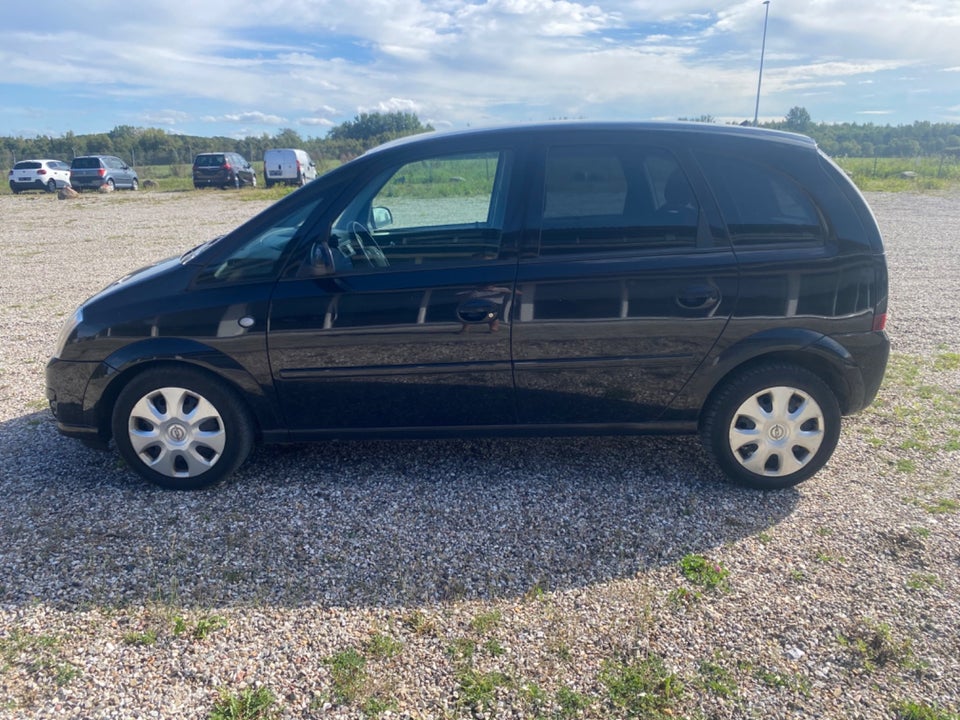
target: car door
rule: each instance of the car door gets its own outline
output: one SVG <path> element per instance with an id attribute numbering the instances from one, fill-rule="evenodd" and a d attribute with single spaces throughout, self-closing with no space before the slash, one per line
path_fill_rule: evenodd
<path id="1" fill-rule="evenodd" d="M 510 351 L 510 313 L 516 273 L 516 249 L 519 219 L 506 205 L 516 166 L 513 150 L 502 147 L 450 147 L 431 151 L 429 144 L 411 157 L 382 153 L 366 165 L 371 169 L 339 202 L 312 243 L 313 264 L 277 284 L 272 302 L 268 342 L 273 378 L 293 437 L 358 431 L 495 426 L 516 422 Z"/>
<path id="2" fill-rule="evenodd" d="M 734 307 L 738 290 L 737 264 L 695 168 L 681 160 L 683 152 L 659 145 L 632 138 L 596 138 L 594 142 L 556 143 L 543 149 L 540 180 L 541 200 L 531 222 L 537 229 L 519 265 L 513 328 L 513 345 L 520 420 L 526 424 L 619 425 L 656 421 L 720 336 Z"/>

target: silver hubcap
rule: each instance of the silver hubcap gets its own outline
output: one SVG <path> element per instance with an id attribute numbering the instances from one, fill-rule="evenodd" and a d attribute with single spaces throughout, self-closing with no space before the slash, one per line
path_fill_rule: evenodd
<path id="1" fill-rule="evenodd" d="M 747 398 L 735 412 L 728 433 L 729 443 L 734 456 L 741 465 L 755 474 L 773 477 L 787 476 L 803 468 L 816 454 L 824 438 L 824 415 L 818 403 L 808 394 L 796 388 L 779 386 L 765 389 Z"/>
<path id="2" fill-rule="evenodd" d="M 220 459 L 226 443 L 226 436 L 220 414 L 210 402 L 196 393 L 183 388 L 166 387 L 149 392 L 136 403 L 129 416 L 128 434 L 134 450 L 142 461 L 153 470 L 169 477 L 192 477 L 207 471 Z"/>

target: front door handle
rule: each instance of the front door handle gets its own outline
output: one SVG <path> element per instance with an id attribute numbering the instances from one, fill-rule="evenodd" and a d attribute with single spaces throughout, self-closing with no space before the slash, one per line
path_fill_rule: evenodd
<path id="1" fill-rule="evenodd" d="M 479 323 L 487 323 L 492 321 L 498 317 L 500 304 L 484 298 L 475 298 L 462 302 L 457 309 L 457 316 L 462 322 L 470 324 Z"/>
<path id="2" fill-rule="evenodd" d="M 677 305 L 686 310 L 705 310 L 713 307 L 719 303 L 720 299 L 720 292 L 718 288 L 711 284 L 703 284 L 689 286 L 680 291 L 676 298 Z"/>

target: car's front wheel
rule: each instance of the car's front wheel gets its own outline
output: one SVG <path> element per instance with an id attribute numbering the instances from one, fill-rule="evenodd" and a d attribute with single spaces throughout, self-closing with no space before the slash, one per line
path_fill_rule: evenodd
<path id="1" fill-rule="evenodd" d="M 166 367 L 149 370 L 133 379 L 120 393 L 114 407 L 112 422 L 113 436 L 120 454 L 133 470 L 151 482 L 168 489 L 189 490 L 202 488 L 218 483 L 236 470 L 248 456 L 254 441 L 253 423 L 246 408 L 234 392 L 218 378 L 196 369 Z"/>
<path id="2" fill-rule="evenodd" d="M 797 365 L 774 363 L 754 367 L 731 378 L 720 388 L 705 410 L 701 424 L 702 440 L 707 450 L 730 479 L 739 484 L 758 489 L 778 489 L 793 486 L 805 480 L 822 468 L 832 455 L 839 438 L 841 418 L 837 397 L 828 385 L 812 372 Z"/>
<path id="3" fill-rule="evenodd" d="M 139 183 L 137 178 L 133 178 L 131 185 L 131 191 L 138 191 L 139 189 Z"/>

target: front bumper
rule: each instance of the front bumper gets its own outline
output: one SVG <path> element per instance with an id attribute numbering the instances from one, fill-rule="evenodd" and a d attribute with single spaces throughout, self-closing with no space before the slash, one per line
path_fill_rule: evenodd
<path id="1" fill-rule="evenodd" d="M 51 358 L 46 367 L 46 395 L 50 409 L 57 423 L 57 428 L 63 435 L 80 439 L 88 444 L 95 445 L 105 444 L 108 438 L 107 429 L 100 424 L 97 413 L 97 404 L 88 402 L 87 389 L 93 376 L 102 370 L 103 364 L 99 362 L 86 362 L 64 361 L 57 358 Z"/>

